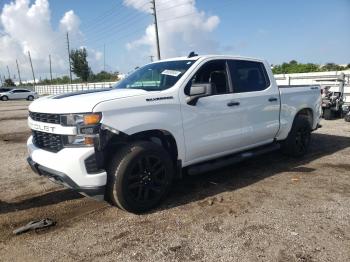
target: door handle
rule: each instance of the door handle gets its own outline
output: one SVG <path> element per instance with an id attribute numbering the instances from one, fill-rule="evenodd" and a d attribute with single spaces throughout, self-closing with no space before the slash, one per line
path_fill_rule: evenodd
<path id="1" fill-rule="evenodd" d="M 234 101 L 230 101 L 232 102 L 228 102 L 227 105 L 227 106 L 231 107 L 232 106 L 239 106 L 240 104 L 240 102 Z"/>
<path id="2" fill-rule="evenodd" d="M 267 100 L 270 102 L 278 101 L 278 99 L 274 97 L 272 97 Z"/>

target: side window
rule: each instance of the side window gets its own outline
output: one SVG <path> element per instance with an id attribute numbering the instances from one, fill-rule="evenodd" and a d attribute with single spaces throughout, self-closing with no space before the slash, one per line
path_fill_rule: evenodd
<path id="1" fill-rule="evenodd" d="M 251 61 L 233 60 L 228 61 L 230 73 L 231 76 L 233 89 L 235 93 L 261 91 L 265 89 L 270 86 L 270 82 L 266 71 L 263 63 Z"/>
<path id="2" fill-rule="evenodd" d="M 185 94 L 188 95 L 191 84 L 198 83 L 212 83 L 213 90 L 213 94 L 224 94 L 229 93 L 229 89 L 227 73 L 226 68 L 226 60 L 216 60 L 214 61 L 210 61 L 204 64 L 196 73 L 192 78 L 188 84 L 185 89 Z"/>

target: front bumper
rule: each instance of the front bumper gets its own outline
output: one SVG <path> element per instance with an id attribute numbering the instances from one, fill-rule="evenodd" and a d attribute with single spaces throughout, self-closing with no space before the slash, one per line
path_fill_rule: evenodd
<path id="1" fill-rule="evenodd" d="M 92 174 L 88 174 L 86 170 L 84 161 L 89 157 L 94 154 L 94 148 L 90 147 L 82 148 L 65 148 L 56 153 L 53 153 L 36 147 L 32 141 L 32 136 L 27 140 L 27 145 L 29 156 L 27 160 L 33 171 L 39 175 L 47 177 L 54 182 L 77 191 L 87 196 L 100 200 L 104 200 L 104 194 L 107 177 L 107 173 L 104 171 Z"/>

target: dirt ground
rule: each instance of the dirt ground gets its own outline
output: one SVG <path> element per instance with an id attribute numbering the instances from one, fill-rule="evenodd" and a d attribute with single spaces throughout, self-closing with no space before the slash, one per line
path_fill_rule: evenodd
<path id="1" fill-rule="evenodd" d="M 26 163 L 26 140 L 30 133 L 26 123 L 28 102 L 0 102 L 0 261 L 350 261 L 350 124 L 342 120 L 322 121 L 323 127 L 314 133 L 309 155 L 302 159 L 291 159 L 276 152 L 213 172 L 184 179 L 176 182 L 170 195 L 156 211 L 143 215 L 134 215 L 85 197 L 56 185 L 32 172 Z M 57 226 L 43 231 L 26 233 L 18 236 L 12 235 L 12 231 L 30 221 L 47 217 L 56 220 Z"/>

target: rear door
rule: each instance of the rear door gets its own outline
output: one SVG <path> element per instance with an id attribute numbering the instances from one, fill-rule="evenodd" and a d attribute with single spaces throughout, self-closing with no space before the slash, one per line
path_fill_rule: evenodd
<path id="1" fill-rule="evenodd" d="M 31 91 L 27 90 L 23 89 L 25 90 L 21 90 L 20 94 L 19 92 L 20 99 L 27 99 L 29 95 L 33 95 L 31 93 Z"/>
<path id="2" fill-rule="evenodd" d="M 242 138 L 247 146 L 251 147 L 267 143 L 272 142 L 279 128 L 279 113 L 280 105 L 278 88 L 269 79 L 264 63 L 256 61 L 238 60 L 228 60 L 229 71 L 234 93 L 234 100 L 238 102 L 239 106 L 242 111 L 241 120 L 242 127 L 245 131 Z"/>

